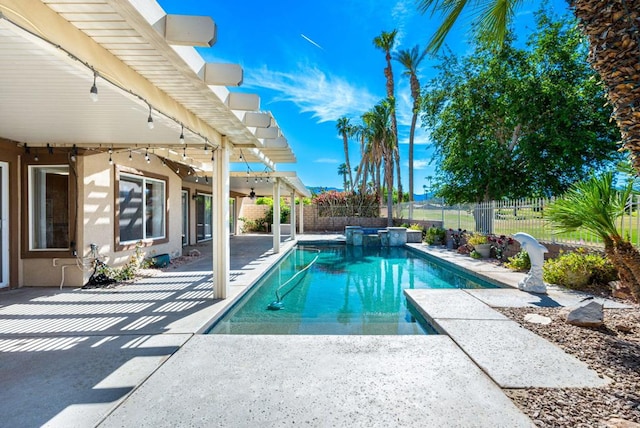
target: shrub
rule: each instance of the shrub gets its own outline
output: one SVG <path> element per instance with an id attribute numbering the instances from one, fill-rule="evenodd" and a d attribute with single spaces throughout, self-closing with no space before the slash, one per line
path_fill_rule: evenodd
<path id="1" fill-rule="evenodd" d="M 480 233 L 475 232 L 467 236 L 467 243 L 473 246 L 474 245 L 484 244 L 488 243 L 488 238 L 487 236 Z"/>
<path id="2" fill-rule="evenodd" d="M 474 250 L 472 250 L 470 254 L 470 257 L 474 259 L 481 259 L 482 257 L 482 255 L 476 251 Z"/>
<path id="3" fill-rule="evenodd" d="M 149 267 L 148 262 L 144 262 L 144 255 L 142 251 L 142 244 L 138 243 L 135 247 L 135 251 L 130 257 L 126 264 L 120 267 L 110 267 L 105 264 L 99 266 L 96 272 L 98 274 L 102 274 L 111 279 L 117 282 L 120 282 L 130 280 L 134 278 L 140 268 L 145 268 Z"/>
<path id="4" fill-rule="evenodd" d="M 445 242 L 446 234 L 446 229 L 435 226 L 432 226 L 427 229 L 426 234 L 424 238 L 426 243 L 430 245 L 437 244 L 442 244 Z"/>
<path id="5" fill-rule="evenodd" d="M 530 259 L 528 253 L 523 249 L 513 257 L 508 258 L 507 262 L 505 262 L 505 267 L 512 270 L 517 271 L 528 271 L 531 267 Z"/>
<path id="6" fill-rule="evenodd" d="M 586 289 L 590 288 L 603 289 L 608 288 L 608 283 L 617 278 L 617 272 L 613 265 L 604 257 L 596 253 L 590 253 L 583 249 L 580 249 L 574 252 L 562 254 L 558 258 L 545 261 L 543 268 L 543 278 L 546 282 L 574 289 Z"/>

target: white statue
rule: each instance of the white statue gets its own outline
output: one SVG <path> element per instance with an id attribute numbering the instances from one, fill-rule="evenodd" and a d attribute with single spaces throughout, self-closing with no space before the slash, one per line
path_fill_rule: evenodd
<path id="1" fill-rule="evenodd" d="M 546 286 L 543 280 L 543 272 L 542 268 L 544 260 L 544 253 L 548 252 L 547 248 L 539 243 L 534 237 L 526 233 L 520 232 L 513 235 L 513 238 L 518 241 L 523 249 L 528 253 L 531 264 L 531 269 L 524 279 L 519 282 L 518 288 L 524 291 L 543 294 L 547 294 Z"/>

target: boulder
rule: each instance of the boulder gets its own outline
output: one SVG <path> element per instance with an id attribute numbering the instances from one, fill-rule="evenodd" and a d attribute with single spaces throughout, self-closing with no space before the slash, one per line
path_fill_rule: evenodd
<path id="1" fill-rule="evenodd" d="M 573 325 L 584 327 L 599 327 L 603 325 L 603 305 L 594 301 L 570 308 L 567 308 L 566 313 L 566 322 Z"/>

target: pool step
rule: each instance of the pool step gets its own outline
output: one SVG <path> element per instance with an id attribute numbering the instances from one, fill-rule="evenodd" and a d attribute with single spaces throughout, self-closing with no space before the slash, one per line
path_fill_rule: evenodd
<path id="1" fill-rule="evenodd" d="M 599 387 L 610 383 L 609 378 L 603 378 L 581 361 L 566 353 L 562 349 L 512 321 L 462 289 L 456 290 L 415 289 L 404 291 L 409 301 L 438 331 L 451 337 L 462 350 L 499 385 L 504 388 L 546 387 L 551 388 L 580 387 Z"/>

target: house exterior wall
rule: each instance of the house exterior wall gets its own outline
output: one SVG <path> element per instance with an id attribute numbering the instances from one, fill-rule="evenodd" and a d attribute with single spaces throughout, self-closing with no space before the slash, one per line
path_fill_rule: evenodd
<path id="1" fill-rule="evenodd" d="M 133 154 L 133 161 L 128 161 L 129 151 L 113 152 L 113 165 L 109 164 L 109 154 L 105 152 L 78 157 L 76 168 L 78 173 L 77 258 L 63 254 L 58 258 L 38 258 L 22 259 L 23 281 L 20 285 L 29 286 L 60 286 L 62 280 L 64 286 L 78 287 L 84 285 L 92 274 L 91 261 L 91 244 L 96 244 L 99 250 L 99 254 L 109 266 L 117 267 L 126 263 L 135 251 L 135 247 L 119 248 L 116 243 L 116 228 L 117 192 L 116 169 L 120 167 L 135 168 L 145 176 L 162 177 L 166 182 L 166 239 L 159 243 L 142 241 L 142 250 L 146 257 L 162 254 L 169 254 L 172 258 L 182 254 L 182 216 L 181 191 L 184 187 L 182 179 L 168 168 L 164 167 L 159 159 L 152 155 L 150 163 L 146 163 L 140 154 Z M 190 195 L 199 187 L 203 192 L 206 186 L 198 186 L 194 183 L 190 187 Z M 190 215 L 194 212 L 192 199 L 190 199 Z"/>
<path id="2" fill-rule="evenodd" d="M 19 214 L 19 209 L 21 201 L 20 170 L 20 155 L 22 151 L 17 148 L 14 142 L 0 138 L 0 161 L 8 163 L 9 172 L 9 217 L 6 224 L 9 236 L 9 286 L 3 289 L 11 289 L 19 287 L 22 282 L 20 264 L 20 240 L 21 220 Z"/>

